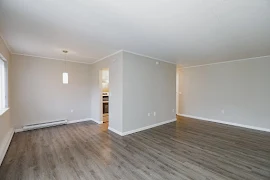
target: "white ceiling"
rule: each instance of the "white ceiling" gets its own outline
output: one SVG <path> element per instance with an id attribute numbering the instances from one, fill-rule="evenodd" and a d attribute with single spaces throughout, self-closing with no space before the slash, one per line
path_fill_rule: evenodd
<path id="1" fill-rule="evenodd" d="M 66 49 L 70 51 L 68 58 L 74 61 L 87 62 L 91 63 L 103 57 L 122 49 L 188 66 L 254 57 L 270 55 L 270 0 L 0 0 L 0 32 L 9 45 L 13 53 L 26 54 L 54 58 L 63 58 L 62 49 Z"/>

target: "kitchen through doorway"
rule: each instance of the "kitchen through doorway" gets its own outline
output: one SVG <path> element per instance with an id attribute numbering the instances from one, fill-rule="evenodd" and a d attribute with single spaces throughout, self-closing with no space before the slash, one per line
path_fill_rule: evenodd
<path id="1" fill-rule="evenodd" d="M 101 98 L 102 100 L 102 119 L 103 123 L 108 123 L 109 121 L 109 95 L 110 97 L 109 88 L 109 69 L 107 68 L 103 68 L 101 71 L 101 74 L 102 78 L 101 76 L 102 83 L 101 81 L 102 87 L 102 94 L 101 92 L 102 96 Z"/>

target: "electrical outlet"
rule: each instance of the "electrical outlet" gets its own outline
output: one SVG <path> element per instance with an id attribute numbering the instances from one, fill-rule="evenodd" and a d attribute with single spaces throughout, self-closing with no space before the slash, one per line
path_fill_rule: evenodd
<path id="1" fill-rule="evenodd" d="M 69 111 L 72 113 L 75 111 L 72 109 Z"/>
<path id="2" fill-rule="evenodd" d="M 172 112 L 175 112 L 175 109 L 172 109 Z"/>
<path id="3" fill-rule="evenodd" d="M 221 110 L 221 113 L 224 114 L 225 114 L 225 110 Z"/>
<path id="4" fill-rule="evenodd" d="M 150 114 L 152 113 L 148 113 L 148 116 L 152 115 Z"/>
<path id="5" fill-rule="evenodd" d="M 159 62 L 157 60 L 156 65 L 159 65 Z"/>
<path id="6" fill-rule="evenodd" d="M 156 116 L 156 112 L 153 112 L 153 115 Z"/>

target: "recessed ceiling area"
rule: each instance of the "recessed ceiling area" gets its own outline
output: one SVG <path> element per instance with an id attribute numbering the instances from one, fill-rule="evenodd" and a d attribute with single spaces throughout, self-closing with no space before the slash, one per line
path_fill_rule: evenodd
<path id="1" fill-rule="evenodd" d="M 104 57 L 122 49 L 160 59 L 185 66 L 189 66 L 270 55 L 270 0 L 166 0 L 146 0 L 142 1 L 134 0 L 57 0 L 29 0 L 25 1 L 17 0 L 0 0 L 0 34 L 6 41 L 13 53 L 63 59 L 62 49 L 66 49 L 70 52 L 68 58 L 73 61 L 92 63 Z"/>

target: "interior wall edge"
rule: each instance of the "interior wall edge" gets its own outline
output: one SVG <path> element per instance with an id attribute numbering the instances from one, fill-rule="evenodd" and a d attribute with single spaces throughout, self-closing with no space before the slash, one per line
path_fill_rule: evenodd
<path id="1" fill-rule="evenodd" d="M 123 133 L 109 126 L 108 129 L 109 130 L 121 136 L 123 136 Z"/>
<path id="2" fill-rule="evenodd" d="M 0 31 L 0 37 L 3 41 L 10 54 L 12 54 L 13 53 L 10 47 L 5 39 L 2 35 Z"/>
<path id="3" fill-rule="evenodd" d="M 0 167 L 2 163 L 6 154 L 10 144 L 15 131 L 13 130 L 15 129 L 11 128 L 6 135 L 2 143 L 1 145 L 0 143 Z"/>

